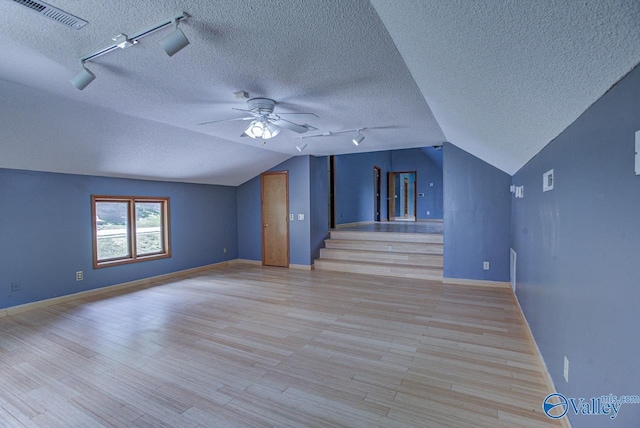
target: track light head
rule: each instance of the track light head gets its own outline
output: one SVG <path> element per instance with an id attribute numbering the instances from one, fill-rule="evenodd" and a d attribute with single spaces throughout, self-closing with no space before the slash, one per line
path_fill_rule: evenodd
<path id="1" fill-rule="evenodd" d="M 307 147 L 307 143 L 301 142 L 302 143 L 297 146 L 296 145 L 296 149 L 300 152 L 301 152 Z"/>
<path id="2" fill-rule="evenodd" d="M 82 66 L 82 70 L 75 75 L 70 81 L 77 89 L 82 90 L 86 88 L 96 77 L 91 71 L 87 69 L 83 62 Z"/>
<path id="3" fill-rule="evenodd" d="M 170 33 L 164 38 L 160 42 L 161 46 L 168 56 L 172 56 L 188 45 L 189 45 L 189 41 L 182 31 L 178 27 L 178 22 L 179 21 L 175 20 L 175 27 L 174 31 Z"/>
<path id="4" fill-rule="evenodd" d="M 358 130 L 356 137 L 355 136 L 352 140 L 353 144 L 357 146 L 363 141 L 365 137 Z"/>

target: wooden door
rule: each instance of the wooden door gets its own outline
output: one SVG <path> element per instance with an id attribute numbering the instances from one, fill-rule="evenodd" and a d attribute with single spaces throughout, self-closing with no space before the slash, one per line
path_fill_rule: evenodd
<path id="1" fill-rule="evenodd" d="M 268 266 L 274 266 L 289 267 L 289 234 L 288 203 L 288 171 L 281 172 L 270 172 L 261 174 L 262 238 L 262 264 Z"/>
<path id="2" fill-rule="evenodd" d="M 395 190 L 395 173 L 391 172 L 388 172 L 388 193 L 387 191 L 388 199 L 388 221 L 395 221 L 395 201 L 396 197 Z"/>

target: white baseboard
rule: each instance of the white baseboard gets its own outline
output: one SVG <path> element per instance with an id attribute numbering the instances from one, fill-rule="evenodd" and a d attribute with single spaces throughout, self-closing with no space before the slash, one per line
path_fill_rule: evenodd
<path id="1" fill-rule="evenodd" d="M 457 285 L 464 285 L 477 286 L 488 287 L 507 288 L 511 288 L 510 282 L 505 282 L 482 280 L 478 280 L 455 278 L 451 278 L 445 277 L 442 282 L 446 284 Z"/>
<path id="2" fill-rule="evenodd" d="M 78 299 L 110 292 L 147 285 L 152 283 L 196 273 L 217 267 L 222 267 L 230 264 L 236 260 L 232 260 L 183 270 L 160 275 L 132 281 L 75 293 L 10 307 L 2 309 L 0 309 L 0 317 L 11 315 L 34 309 L 45 307 Z"/>
<path id="3" fill-rule="evenodd" d="M 549 392 L 550 393 L 558 392 L 551 377 L 546 364 L 533 335 L 529 324 L 525 316 L 516 294 L 511 287 L 510 283 L 507 283 L 514 299 L 522 319 L 523 319 L 526 332 L 530 340 L 534 345 L 540 365 L 540 370 L 543 375 L 543 380 Z M 560 418 L 560 421 L 564 427 L 571 428 L 571 423 L 567 417 Z"/>
<path id="4" fill-rule="evenodd" d="M 259 266 L 263 265 L 261 260 L 238 259 L 233 259 L 235 260 L 231 260 L 228 262 L 230 265 L 243 264 L 260 265 Z"/>
<path id="5" fill-rule="evenodd" d="M 258 260 L 240 259 L 235 259 L 228 262 L 230 265 L 243 264 L 247 264 L 259 266 L 262 266 L 262 261 Z M 314 265 L 291 264 L 289 264 L 289 269 L 298 270 L 314 270 Z"/>

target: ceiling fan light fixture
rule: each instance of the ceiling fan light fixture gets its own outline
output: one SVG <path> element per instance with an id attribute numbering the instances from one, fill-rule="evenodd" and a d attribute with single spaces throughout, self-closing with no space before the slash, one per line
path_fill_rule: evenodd
<path id="1" fill-rule="evenodd" d="M 262 134 L 262 138 L 265 139 L 269 139 L 274 137 L 278 135 L 280 131 L 280 127 L 277 126 L 271 123 L 267 123 L 264 130 Z"/>
<path id="2" fill-rule="evenodd" d="M 96 77 L 91 71 L 87 69 L 83 62 L 81 71 L 76 74 L 70 81 L 77 89 L 82 90 L 86 88 Z"/>
<path id="3" fill-rule="evenodd" d="M 352 140 L 353 144 L 357 146 L 363 141 L 365 137 L 358 130 L 356 137 L 355 136 Z"/>
<path id="4" fill-rule="evenodd" d="M 245 132 L 248 136 L 255 139 L 256 138 L 261 138 L 264 128 L 261 122 L 256 120 L 253 120 L 249 125 Z"/>
<path id="5" fill-rule="evenodd" d="M 277 126 L 265 120 L 257 119 L 251 122 L 249 126 L 245 131 L 245 134 L 252 138 L 270 139 L 278 135 L 281 129 Z"/>

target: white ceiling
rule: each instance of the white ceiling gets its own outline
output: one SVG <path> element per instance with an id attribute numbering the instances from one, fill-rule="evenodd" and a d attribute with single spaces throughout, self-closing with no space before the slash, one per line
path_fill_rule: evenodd
<path id="1" fill-rule="evenodd" d="M 468 0 L 371 0 L 449 141 L 512 175 L 559 134 L 615 83 L 640 62 L 640 0 L 501 0 L 472 1 Z"/>
<path id="2" fill-rule="evenodd" d="M 447 140 L 510 173 L 515 172 L 640 60 L 640 7 L 637 1 L 594 2 L 446 1 L 394 1 L 334 0 L 104 1 L 48 0 L 53 5 L 90 22 L 82 30 L 72 30 L 7 0 L 1 0 L 0 61 L 0 167 L 84 174 L 231 185 L 238 185 L 297 153 L 298 135 L 286 129 L 266 144 L 240 135 L 247 122 L 229 122 L 197 127 L 198 122 L 243 117 L 231 107 L 245 108 L 244 102 L 233 97 L 235 90 L 277 100 L 276 112 L 315 112 L 320 118 L 305 120 L 323 132 L 370 127 L 385 127 L 365 130 L 366 139 L 358 148 L 350 143 L 350 134 L 308 139 L 305 154 L 324 155 L 436 145 Z M 192 16 L 180 26 L 192 44 L 169 59 L 157 42 L 171 30 L 164 30 L 142 39 L 138 45 L 102 56 L 87 65 L 98 78 L 82 92 L 68 82 L 80 68 L 78 58 L 111 43 L 111 38 L 122 32 L 131 34 L 184 10 Z"/>

